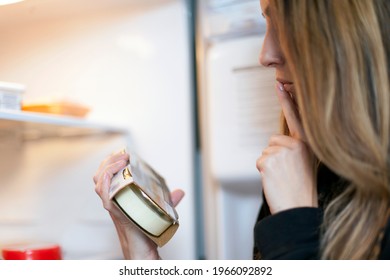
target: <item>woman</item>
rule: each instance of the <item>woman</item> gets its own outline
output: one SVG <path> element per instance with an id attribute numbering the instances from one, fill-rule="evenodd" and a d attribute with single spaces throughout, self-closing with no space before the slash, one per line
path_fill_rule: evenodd
<path id="1" fill-rule="evenodd" d="M 255 228 L 255 256 L 267 259 L 303 259 L 312 258 L 335 259 L 363 259 L 390 258 L 389 208 L 390 204 L 389 169 L 390 102 L 389 97 L 390 50 L 389 33 L 390 5 L 387 0 L 361 0 L 357 1 L 335 0 L 271 0 L 261 0 L 263 13 L 267 20 L 267 31 L 261 54 L 261 64 L 276 68 L 277 91 L 285 121 L 283 135 L 272 136 L 267 147 L 256 163 L 262 177 L 265 201 Z M 128 155 L 118 154 L 110 157 L 103 162 L 94 178 L 96 189 L 116 226 L 125 258 L 159 259 L 157 247 L 134 227 L 108 200 L 108 189 L 111 177 L 126 165 Z M 174 203 L 178 203 L 184 194 L 180 190 L 172 193 Z"/>
<path id="2" fill-rule="evenodd" d="M 263 206 L 255 231 L 256 256 L 268 259 L 293 259 L 312 258 L 335 259 L 363 259 L 390 258 L 389 221 L 390 192 L 389 177 L 390 95 L 389 77 L 390 71 L 390 4 L 385 0 L 334 1 L 314 0 L 305 1 L 275 0 L 262 0 L 261 4 L 267 23 L 267 32 L 260 60 L 263 65 L 276 68 L 277 92 L 286 121 L 288 134 L 271 136 L 270 143 L 256 163 L 262 177 L 264 194 L 269 207 Z"/>

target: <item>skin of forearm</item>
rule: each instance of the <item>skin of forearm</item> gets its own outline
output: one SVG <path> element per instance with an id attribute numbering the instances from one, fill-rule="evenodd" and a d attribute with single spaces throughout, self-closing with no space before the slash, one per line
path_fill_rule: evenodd
<path id="1" fill-rule="evenodd" d="M 118 235 L 124 258 L 128 260 L 156 260 L 161 259 L 158 253 L 157 249 L 145 248 L 145 241 L 140 239 L 144 239 L 143 233 L 139 232 L 134 232 L 134 230 L 128 230 L 129 225 L 124 225 L 119 223 L 114 220 L 114 224 Z"/>

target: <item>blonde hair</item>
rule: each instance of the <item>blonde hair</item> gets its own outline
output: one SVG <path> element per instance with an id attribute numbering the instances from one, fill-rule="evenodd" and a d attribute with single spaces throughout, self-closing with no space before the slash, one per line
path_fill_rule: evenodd
<path id="1" fill-rule="evenodd" d="M 271 18 L 277 26 L 281 47 L 293 76 L 300 115 L 309 145 L 318 159 L 334 172 L 349 182 L 347 188 L 327 205 L 325 210 L 321 243 L 321 258 L 326 259 L 374 259 L 379 257 L 381 236 L 389 217 L 390 194 L 389 179 L 390 91 L 389 77 L 390 69 L 390 26 L 390 5 L 388 0 L 361 0 L 357 1 L 339 0 L 302 0 L 298 1 L 284 0 L 270 0 Z"/>

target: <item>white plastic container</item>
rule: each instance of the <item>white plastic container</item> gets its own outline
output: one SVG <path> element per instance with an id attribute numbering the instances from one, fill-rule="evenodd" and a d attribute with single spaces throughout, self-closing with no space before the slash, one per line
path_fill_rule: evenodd
<path id="1" fill-rule="evenodd" d="M 23 94 L 25 90 L 25 86 L 20 84 L 4 82 L 0 82 L 0 109 L 4 109 L 19 110 L 21 109 L 22 95 Z"/>

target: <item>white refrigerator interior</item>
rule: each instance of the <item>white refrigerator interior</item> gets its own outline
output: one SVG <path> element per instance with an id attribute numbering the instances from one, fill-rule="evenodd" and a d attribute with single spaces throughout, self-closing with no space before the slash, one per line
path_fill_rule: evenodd
<path id="1" fill-rule="evenodd" d="M 55 242 L 62 246 L 64 259 L 114 259 L 123 258 L 112 222 L 95 192 L 92 177 L 103 159 L 111 153 L 120 149 L 125 145 L 133 145 L 141 156 L 163 176 L 171 188 L 182 188 L 187 194 L 178 207 L 180 226 L 172 241 L 161 250 L 162 257 L 169 259 L 195 259 L 195 236 L 193 189 L 194 182 L 193 160 L 194 146 L 190 67 L 189 28 L 185 1 L 175 0 L 151 0 L 147 1 L 109 0 L 70 1 L 66 0 L 36 0 L 0 7 L 0 80 L 19 83 L 27 86 L 23 98 L 25 102 L 48 102 L 63 100 L 81 103 L 92 109 L 86 121 L 106 127 L 114 127 L 117 133 L 101 133 L 91 136 L 59 136 L 43 137 L 39 134 L 24 140 L 26 123 L 17 120 L 7 121 L 8 112 L 0 112 L 0 144 L 1 148 L 0 173 L 0 247 L 10 243 L 31 241 L 38 242 Z"/>
<path id="2" fill-rule="evenodd" d="M 261 20 L 259 1 L 202 1 L 203 21 L 203 32 L 200 40 L 203 40 L 203 63 L 201 79 L 201 91 L 203 111 L 202 127 L 204 156 L 204 185 L 203 193 L 205 208 L 205 245 L 207 258 L 216 259 L 251 259 L 253 247 L 253 228 L 262 202 L 261 181 L 260 175 L 256 167 L 256 161 L 266 146 L 271 135 L 278 132 L 280 109 L 274 89 L 274 71 L 259 65 L 258 60 L 266 24 Z"/>

